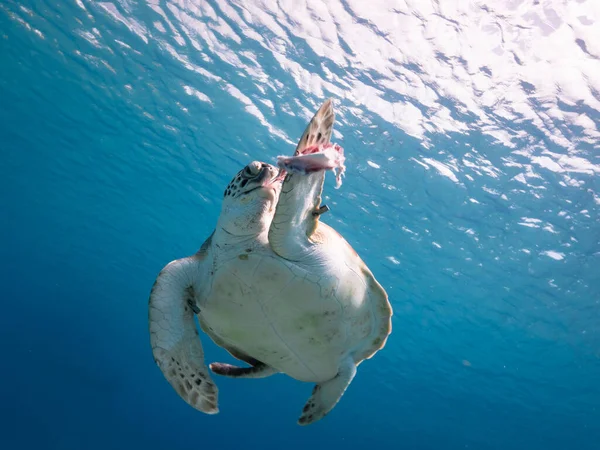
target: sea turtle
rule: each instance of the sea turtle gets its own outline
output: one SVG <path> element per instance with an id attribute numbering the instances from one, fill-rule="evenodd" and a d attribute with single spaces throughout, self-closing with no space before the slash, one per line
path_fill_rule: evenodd
<path id="1" fill-rule="evenodd" d="M 279 157 L 278 167 L 256 161 L 249 164 L 236 175 L 225 190 L 221 213 L 213 233 L 193 256 L 172 261 L 160 272 L 151 291 L 149 303 L 149 326 L 153 356 L 164 375 L 180 396 L 194 408 L 209 414 L 218 413 L 217 389 L 204 362 L 204 352 L 194 321 L 195 314 L 202 330 L 218 345 L 250 366 L 239 367 L 223 363 L 209 364 L 213 373 L 230 377 L 259 378 L 282 372 L 298 380 L 316 384 L 297 423 L 306 425 L 321 419 L 335 406 L 354 377 L 358 365 L 383 347 L 390 332 L 392 310 L 385 291 L 358 255 L 342 236 L 320 220 L 320 215 L 328 209 L 320 203 L 326 170 L 343 167 L 343 150 L 329 143 L 334 121 L 332 101 L 327 99 L 311 120 L 301 138 L 293 157 Z"/>

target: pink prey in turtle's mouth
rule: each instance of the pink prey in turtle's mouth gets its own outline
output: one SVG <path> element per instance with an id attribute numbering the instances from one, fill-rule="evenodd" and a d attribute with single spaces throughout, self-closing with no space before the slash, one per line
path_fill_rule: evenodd
<path id="1" fill-rule="evenodd" d="M 308 174 L 320 171 L 331 170 L 336 174 L 336 188 L 340 187 L 342 183 L 342 177 L 346 168 L 344 164 L 345 158 L 343 148 L 337 144 L 328 143 L 321 145 L 315 145 L 307 147 L 301 150 L 299 155 L 290 157 L 284 156 L 278 156 L 277 161 L 278 167 L 283 170 L 292 173 Z"/>

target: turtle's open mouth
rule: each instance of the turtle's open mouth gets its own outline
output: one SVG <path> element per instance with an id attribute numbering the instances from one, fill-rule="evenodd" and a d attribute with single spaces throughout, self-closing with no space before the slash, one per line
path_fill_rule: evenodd
<path id="1" fill-rule="evenodd" d="M 282 181 L 284 180 L 287 173 L 284 168 L 280 168 L 279 172 L 277 176 L 270 180 L 269 184 L 273 184 L 277 182 Z"/>

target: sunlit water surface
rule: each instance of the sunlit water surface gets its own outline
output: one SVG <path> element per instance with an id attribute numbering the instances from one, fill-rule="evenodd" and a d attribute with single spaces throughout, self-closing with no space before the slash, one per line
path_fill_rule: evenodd
<path id="1" fill-rule="evenodd" d="M 533 1 L 258 1 L 167 1 L 5 0 L 0 3 L 0 211 L 2 310 L 0 316 L 2 429 L 0 448 L 85 449 L 295 448 L 502 449 L 598 449 L 600 440 L 600 130 L 600 3 L 595 0 Z M 333 97 L 338 112 L 334 140 L 346 148 L 348 175 L 338 191 L 328 177 L 325 200 L 332 210 L 323 218 L 349 240 L 388 291 L 395 311 L 392 335 L 385 350 L 364 364 L 337 408 L 320 423 L 301 429 L 295 422 L 312 387 L 279 375 L 265 380 L 217 380 L 221 391 L 219 416 L 201 415 L 178 398 L 153 362 L 147 330 L 147 295 L 156 275 L 166 262 L 195 252 L 214 227 L 225 185 L 242 166 L 254 159 L 273 162 L 277 154 L 291 153 L 309 117 L 326 97 Z M 205 340 L 208 360 L 228 359 L 222 350 Z"/>

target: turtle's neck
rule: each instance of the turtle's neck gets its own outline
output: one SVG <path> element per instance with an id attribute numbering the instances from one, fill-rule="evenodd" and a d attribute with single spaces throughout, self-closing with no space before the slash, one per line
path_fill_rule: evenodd
<path id="1" fill-rule="evenodd" d="M 233 234 L 224 229 L 223 227 L 217 226 L 212 237 L 212 245 L 217 247 L 224 251 L 236 249 L 243 247 L 254 248 L 258 242 L 258 244 L 268 241 L 268 228 L 258 234 L 252 233 L 245 235 L 241 235 Z"/>

